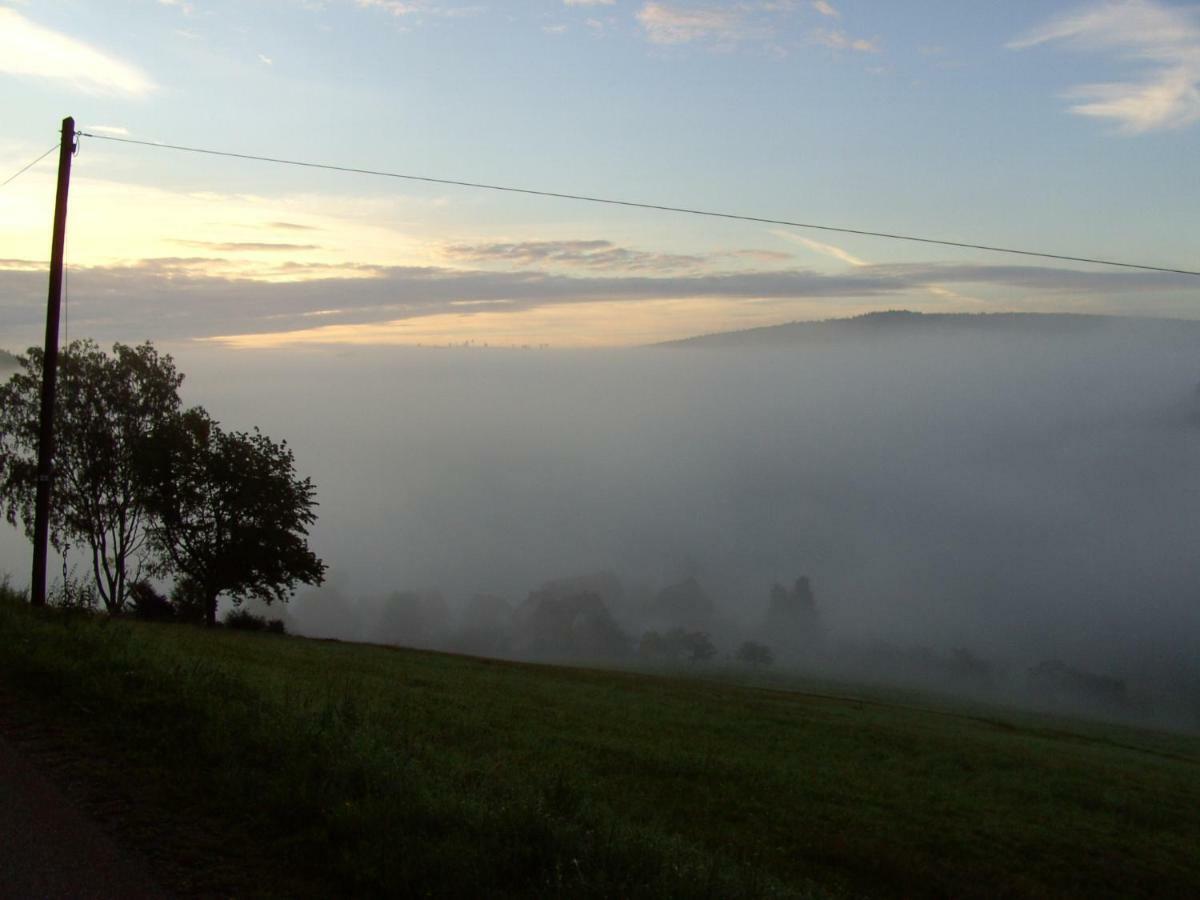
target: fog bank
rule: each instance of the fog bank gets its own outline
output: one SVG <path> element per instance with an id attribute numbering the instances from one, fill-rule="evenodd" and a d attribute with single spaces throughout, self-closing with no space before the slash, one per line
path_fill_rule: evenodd
<path id="1" fill-rule="evenodd" d="M 1200 510 L 1200 422 L 1196 400 L 1200 353 L 1196 330 L 1110 321 L 1072 330 L 961 329 L 952 334 L 914 330 L 767 348 L 723 347 L 586 352 L 404 349 L 233 351 L 191 346 L 175 349 L 187 402 L 202 402 L 226 427 L 262 429 L 294 446 L 298 470 L 314 478 L 321 506 L 312 545 L 331 566 L 330 588 L 295 601 L 288 612 L 298 630 L 407 643 L 433 643 L 472 624 L 485 633 L 549 579 L 611 572 L 622 598 L 604 605 L 635 645 L 652 618 L 647 608 L 664 589 L 693 577 L 713 603 L 712 638 L 723 654 L 738 640 L 761 634 L 773 584 L 811 578 L 825 646 L 960 649 L 1021 672 L 1044 660 L 1141 681 L 1196 679 L 1200 623 L 1200 571 L 1194 545 Z M 3 562 L 16 574 L 28 568 L 20 540 L 8 533 Z M 381 625 L 385 596 L 407 591 L 406 612 Z M 428 615 L 450 624 L 425 629 L 420 609 L 446 607 Z"/>

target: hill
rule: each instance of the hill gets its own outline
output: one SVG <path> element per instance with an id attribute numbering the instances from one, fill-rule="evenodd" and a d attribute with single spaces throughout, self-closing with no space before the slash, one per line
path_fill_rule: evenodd
<path id="1" fill-rule="evenodd" d="M 112 821 L 118 838 L 185 871 L 169 887 L 206 871 L 212 895 L 757 897 L 768 896 L 1195 896 L 1200 883 L 1200 743 L 1196 739 L 997 712 L 923 708 L 857 697 L 742 687 L 698 679 L 518 664 L 407 650 L 35 611 L 11 598 L 0 601 L 0 697 L 12 695 L 60 735 L 54 767 L 72 755 L 125 801 Z M 214 884 L 214 865 L 244 869 Z"/>
<path id="2" fill-rule="evenodd" d="M 8 371 L 18 369 L 18 362 L 15 356 L 5 351 L 0 350 L 0 371 Z"/>
<path id="3" fill-rule="evenodd" d="M 775 348 L 798 346 L 823 346 L 896 337 L 929 335 L 948 336 L 1071 337 L 1114 331 L 1200 340 L 1200 321 L 1136 318 L 1096 315 L 1044 313 L 922 313 L 902 310 L 869 313 L 849 318 L 796 322 L 736 331 L 715 333 L 661 343 L 654 346 L 673 348 Z"/>

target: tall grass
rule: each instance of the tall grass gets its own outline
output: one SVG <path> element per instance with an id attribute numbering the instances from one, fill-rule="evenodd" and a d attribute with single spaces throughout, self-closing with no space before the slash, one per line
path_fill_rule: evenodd
<path id="1" fill-rule="evenodd" d="M 10 600 L 0 601 L 0 678 L 23 696 L 81 729 L 172 804 L 229 829 L 231 839 L 255 842 L 263 867 L 294 893 L 299 878 L 318 895 L 720 897 L 950 894 L 960 896 L 1073 894 L 1184 895 L 1200 891 L 1200 743 L 1179 738 L 1166 753 L 1159 738 L 1116 742 L 1078 733 L 862 702 L 655 677 L 490 662 L 446 655 L 33 611 Z"/>

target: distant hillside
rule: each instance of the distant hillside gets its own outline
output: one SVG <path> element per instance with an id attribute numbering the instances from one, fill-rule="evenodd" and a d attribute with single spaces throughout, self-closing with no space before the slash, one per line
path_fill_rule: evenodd
<path id="1" fill-rule="evenodd" d="M 662 343 L 654 346 L 682 348 L 759 348 L 824 345 L 849 340 L 879 339 L 893 336 L 930 334 L 949 335 L 1073 336 L 1111 329 L 1131 330 L 1144 334 L 1171 334 L 1176 337 L 1187 336 L 1200 340 L 1200 321 L 1154 319 L 1096 315 L 1020 313 L 969 314 L 965 313 L 929 314 L 902 310 L 874 312 L 849 318 L 801 322 L 705 335 Z"/>
<path id="2" fill-rule="evenodd" d="M 0 349 L 0 371 L 8 371 L 18 368 L 17 358 L 13 355 Z"/>

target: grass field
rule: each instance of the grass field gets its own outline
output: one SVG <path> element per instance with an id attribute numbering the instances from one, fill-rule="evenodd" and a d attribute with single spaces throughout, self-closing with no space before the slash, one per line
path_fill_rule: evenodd
<path id="1" fill-rule="evenodd" d="M 107 776 L 135 786 L 139 804 L 210 836 L 203 852 L 241 870 L 240 892 L 434 896 L 1182 896 L 1200 896 L 1200 739 L 991 712 L 974 714 L 676 678 L 505 663 L 424 652 L 37 612 L 8 599 L 0 604 L 0 682 L 10 694 L 105 759 Z"/>

